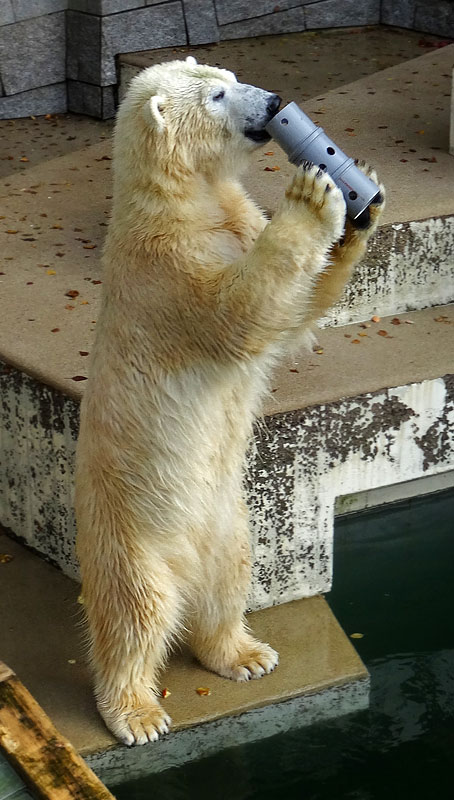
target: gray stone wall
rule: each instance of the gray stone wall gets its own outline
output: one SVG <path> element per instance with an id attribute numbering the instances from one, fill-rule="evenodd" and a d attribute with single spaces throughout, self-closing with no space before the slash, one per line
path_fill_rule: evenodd
<path id="1" fill-rule="evenodd" d="M 195 45 L 250 36 L 333 27 L 358 26 L 382 23 L 454 38 L 454 0 L 316 0 L 173 0 L 0 0 L 0 118 L 71 110 L 103 118 L 112 117 L 115 112 L 117 75 L 115 58 L 121 53 L 185 45 Z"/>
<path id="2" fill-rule="evenodd" d="M 65 111 L 67 107 L 66 90 L 66 16 L 67 0 L 0 0 L 0 118 L 6 118 Z"/>

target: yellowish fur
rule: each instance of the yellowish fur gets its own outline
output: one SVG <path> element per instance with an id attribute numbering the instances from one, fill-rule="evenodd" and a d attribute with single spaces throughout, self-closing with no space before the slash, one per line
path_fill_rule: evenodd
<path id="1" fill-rule="evenodd" d="M 368 232 L 347 231 L 344 246 L 336 244 L 344 232 L 345 206 L 342 196 L 329 177 L 313 167 L 297 170 L 279 210 L 269 224 L 241 187 L 238 177 L 252 147 L 236 123 L 211 111 L 206 93 L 219 84 L 232 92 L 236 78 L 230 73 L 182 61 L 146 69 L 133 83 L 119 112 L 114 145 L 114 204 L 104 255 L 104 292 L 89 380 L 82 406 L 76 480 L 77 543 L 91 643 L 91 656 L 99 711 L 114 734 L 127 744 L 144 743 L 167 731 L 170 721 L 157 700 L 159 673 L 175 638 L 185 637 L 202 665 L 236 681 L 259 677 L 275 668 L 279 657 L 271 647 L 254 639 L 243 620 L 251 567 L 247 515 L 243 499 L 243 462 L 254 416 L 258 411 L 273 361 L 286 344 L 311 325 L 339 295 L 378 221 L 379 210 Z"/>

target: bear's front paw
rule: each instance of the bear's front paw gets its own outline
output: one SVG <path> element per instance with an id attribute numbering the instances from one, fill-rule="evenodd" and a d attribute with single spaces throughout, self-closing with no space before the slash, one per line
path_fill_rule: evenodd
<path id="1" fill-rule="evenodd" d="M 351 223 L 353 227 L 360 231 L 367 231 L 367 239 L 375 230 L 379 223 L 380 218 L 384 210 L 385 206 L 386 195 L 384 186 L 380 183 L 376 172 L 373 167 L 362 160 L 356 162 L 356 166 L 379 187 L 379 191 L 371 205 L 354 220 Z"/>
<path id="2" fill-rule="evenodd" d="M 322 223 L 332 241 L 339 239 L 344 229 L 346 210 L 345 201 L 341 191 L 336 185 L 329 174 L 309 162 L 304 162 L 298 168 L 292 181 L 286 191 L 286 201 L 289 208 L 293 209 L 302 207 L 312 212 Z"/>
<path id="3" fill-rule="evenodd" d="M 108 728 L 121 742 L 128 746 L 144 744 L 155 741 L 162 735 L 168 733 L 171 723 L 171 719 L 156 700 L 155 701 L 150 694 L 150 698 L 137 705 L 136 701 L 130 705 L 106 708 L 105 703 L 98 703 L 99 710 Z"/>

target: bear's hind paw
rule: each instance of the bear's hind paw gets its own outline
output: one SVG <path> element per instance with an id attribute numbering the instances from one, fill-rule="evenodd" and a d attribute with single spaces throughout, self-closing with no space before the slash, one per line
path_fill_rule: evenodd
<path id="1" fill-rule="evenodd" d="M 258 679 L 272 672 L 278 664 L 279 660 L 278 653 L 268 645 L 257 642 L 257 646 L 253 649 L 249 649 L 244 655 L 240 654 L 237 659 L 237 663 L 218 671 L 223 676 L 239 682 L 246 682 L 252 679 Z"/>
<path id="2" fill-rule="evenodd" d="M 108 728 L 122 743 L 128 746 L 140 745 L 155 741 L 162 735 L 168 733 L 171 723 L 171 719 L 156 701 L 136 708 L 123 708 L 119 710 L 106 711 L 103 707 L 100 711 Z"/>

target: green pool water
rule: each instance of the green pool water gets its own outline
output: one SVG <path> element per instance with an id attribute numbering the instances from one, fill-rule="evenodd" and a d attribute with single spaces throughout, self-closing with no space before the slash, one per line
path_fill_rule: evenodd
<path id="1" fill-rule="evenodd" d="M 335 539 L 334 587 L 327 599 L 347 634 L 358 632 L 365 635 L 354 643 L 370 671 L 372 680 L 370 710 L 274 737 L 253 744 L 231 748 L 208 758 L 112 789 L 119 800 L 193 800 L 265 800 L 278 797 L 294 800 L 430 800 L 452 796 L 454 749 L 454 490 L 338 520 Z"/>

